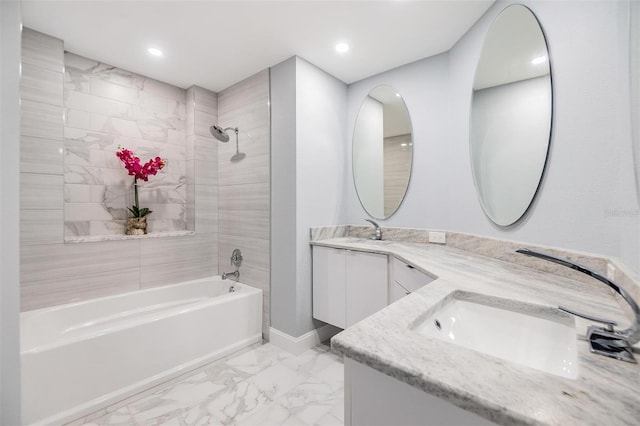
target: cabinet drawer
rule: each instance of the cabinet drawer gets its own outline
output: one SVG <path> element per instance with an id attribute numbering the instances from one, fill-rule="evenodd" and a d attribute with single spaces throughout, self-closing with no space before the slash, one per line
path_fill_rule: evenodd
<path id="1" fill-rule="evenodd" d="M 388 304 L 391 304 L 409 294 L 407 290 L 395 281 L 391 280 L 389 284 L 388 299 Z"/>
<path id="2" fill-rule="evenodd" d="M 432 277 L 393 257 L 392 262 L 392 271 L 393 277 L 392 281 L 395 281 L 403 287 L 412 292 L 433 281 Z"/>

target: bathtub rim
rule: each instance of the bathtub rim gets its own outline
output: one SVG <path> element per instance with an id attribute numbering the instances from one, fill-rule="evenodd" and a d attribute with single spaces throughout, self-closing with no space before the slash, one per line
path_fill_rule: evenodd
<path id="1" fill-rule="evenodd" d="M 20 320 L 27 319 L 32 316 L 47 312 L 53 312 L 67 308 L 78 306 L 95 302 L 120 298 L 134 293 L 145 292 L 152 292 L 159 291 L 163 289 L 185 286 L 200 282 L 206 281 L 218 278 L 220 282 L 228 281 L 222 279 L 220 275 L 215 275 L 177 283 L 139 289 L 131 291 L 93 298 L 74 301 L 62 304 L 23 311 L 20 312 Z M 257 290 L 261 291 L 260 289 L 238 281 L 229 280 L 230 284 L 246 287 L 250 290 Z"/>
<path id="2" fill-rule="evenodd" d="M 60 346 L 72 344 L 88 340 L 103 334 L 116 332 L 137 326 L 144 323 L 156 321 L 222 303 L 231 298 L 238 299 L 250 297 L 257 293 L 262 293 L 262 290 L 236 281 L 229 281 L 229 285 L 238 286 L 241 290 L 207 298 L 203 300 L 189 304 L 158 311 L 154 313 L 144 314 L 129 321 L 124 321 L 120 324 L 94 333 L 62 338 L 23 350 L 21 342 L 20 355 L 37 354 Z M 22 314 L 33 314 L 24 316 L 24 320 L 57 311 L 83 305 L 125 297 L 134 293 L 160 291 L 166 289 L 192 285 L 218 278 L 215 282 L 223 282 L 220 276 L 213 276 L 184 282 L 112 295 L 64 304 L 21 313 L 21 324 L 23 320 Z"/>

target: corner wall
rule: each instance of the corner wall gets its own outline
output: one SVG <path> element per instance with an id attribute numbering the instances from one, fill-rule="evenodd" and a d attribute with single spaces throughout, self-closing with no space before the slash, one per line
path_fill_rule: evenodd
<path id="1" fill-rule="evenodd" d="M 545 32 L 549 46 L 553 80 L 554 110 L 551 146 L 546 172 L 535 200 L 525 218 L 512 227 L 504 228 L 493 225 L 483 213 L 475 192 L 469 157 L 469 114 L 472 82 L 485 35 L 494 17 L 512 1 L 497 1 L 448 53 L 425 59 L 352 84 L 348 89 L 348 128 L 351 135 L 360 104 L 370 90 L 380 84 L 388 84 L 396 88 L 405 100 L 412 119 L 414 134 L 414 166 L 407 196 L 396 214 L 381 225 L 449 230 L 617 257 L 638 276 L 640 272 L 640 212 L 634 176 L 629 107 L 628 2 L 557 2 L 521 1 L 536 14 Z M 358 224 L 367 216 L 359 204 L 351 176 L 350 140 L 346 149 L 348 171 L 345 183 L 348 196 L 348 223 Z"/>
<path id="2" fill-rule="evenodd" d="M 298 337 L 314 329 L 312 314 L 312 293 L 311 248 L 309 244 L 310 227 L 343 224 L 345 220 L 344 195 L 343 186 L 345 170 L 344 148 L 346 141 L 346 85 L 308 62 L 298 57 L 293 57 L 271 69 L 273 149 L 272 164 L 273 173 L 272 236 L 272 296 L 273 327 L 293 337 Z"/>

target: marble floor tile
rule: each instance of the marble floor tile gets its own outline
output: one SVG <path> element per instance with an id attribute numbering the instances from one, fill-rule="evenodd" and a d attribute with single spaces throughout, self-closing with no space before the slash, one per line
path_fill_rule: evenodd
<path id="1" fill-rule="evenodd" d="M 255 345 L 172 380 L 70 423 L 74 426 L 138 425 L 142 426 L 256 425 L 344 425 L 344 390 L 342 358 L 332 353 L 327 345 L 319 345 L 296 357 L 268 343 L 261 345 Z"/>

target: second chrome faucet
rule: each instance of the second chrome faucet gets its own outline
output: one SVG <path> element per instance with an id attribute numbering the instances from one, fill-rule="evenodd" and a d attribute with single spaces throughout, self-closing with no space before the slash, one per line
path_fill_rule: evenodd
<path id="1" fill-rule="evenodd" d="M 591 352 L 629 362 L 636 363 L 631 346 L 640 341 L 640 307 L 626 291 L 607 278 L 587 268 L 565 259 L 561 259 L 550 255 L 524 248 L 515 251 L 522 254 L 558 264 L 588 275 L 607 285 L 622 297 L 632 310 L 633 316 L 631 326 L 623 330 L 614 330 L 616 322 L 577 312 L 562 306 L 558 307 L 561 311 L 596 322 L 603 323 L 606 327 L 589 326 L 587 330 L 587 339 L 590 345 Z"/>

